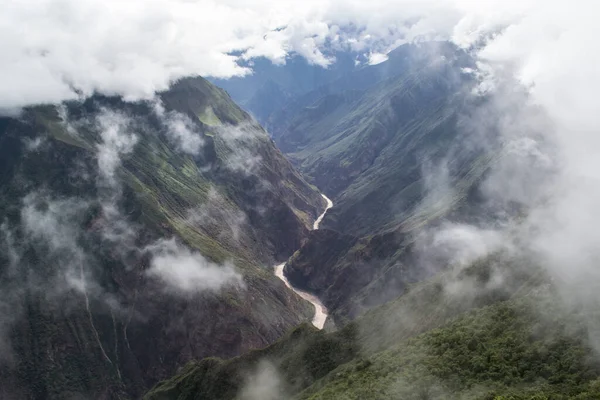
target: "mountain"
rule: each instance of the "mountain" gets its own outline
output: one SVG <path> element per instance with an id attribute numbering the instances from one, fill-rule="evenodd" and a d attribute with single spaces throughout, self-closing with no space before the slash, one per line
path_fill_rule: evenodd
<path id="1" fill-rule="evenodd" d="M 305 58 L 298 55 L 288 57 L 283 65 L 274 64 L 269 60 L 261 57 L 254 60 L 247 66 L 252 69 L 252 73 L 242 77 L 234 77 L 227 79 L 211 79 L 214 84 L 226 90 L 236 102 L 250 112 L 261 123 L 266 122 L 271 114 L 280 108 L 285 102 L 298 96 L 311 91 L 355 69 L 355 61 L 358 55 L 352 52 L 339 51 L 330 55 L 333 59 L 333 63 L 326 68 L 311 63 Z"/>
<path id="2" fill-rule="evenodd" d="M 0 246 L 0 305 L 6 317 L 0 323 L 0 397 L 7 399 L 86 398 L 104 399 L 137 398 L 156 382 L 173 374 L 188 361 L 210 356 L 230 357 L 270 344 L 294 326 L 312 317 L 311 306 L 287 289 L 272 273 L 274 263 L 287 259 L 306 239 L 313 221 L 326 205 L 320 194 L 297 173 L 260 126 L 223 91 L 200 77 L 180 80 L 152 102 L 126 102 L 119 98 L 96 95 L 86 100 L 27 108 L 18 116 L 0 118 Z"/>
<path id="3" fill-rule="evenodd" d="M 479 190 L 479 182 L 483 181 L 490 168 L 501 158 L 503 145 L 493 137 L 473 138 L 474 121 L 482 116 L 489 99 L 483 96 L 471 96 L 476 84 L 471 73 L 474 63 L 468 53 L 447 42 L 425 42 L 400 46 L 388 54 L 388 60 L 376 65 L 359 66 L 338 75 L 330 75 L 329 81 L 315 80 L 313 90 L 282 95 L 277 85 L 265 85 L 266 90 L 273 99 L 265 125 L 276 143 L 307 179 L 334 200 L 335 206 L 327 214 L 319 231 L 310 233 L 308 240 L 285 266 L 285 273 L 294 285 L 318 295 L 331 312 L 330 325 L 337 322 L 342 325 L 374 306 L 393 299 L 402 293 L 408 285 L 431 276 L 447 265 L 446 261 L 422 263 L 417 247 L 423 234 L 433 231 L 447 220 L 477 222 L 491 212 Z M 256 78 L 240 78 L 230 83 L 231 88 L 250 95 L 257 93 L 243 88 Z M 288 100 L 278 105 L 285 96 Z"/>
<path id="4" fill-rule="evenodd" d="M 472 162 L 472 154 L 459 154 L 448 157 L 448 153 L 460 133 L 458 115 L 473 107 L 467 95 L 473 86 L 471 77 L 460 71 L 470 65 L 470 60 L 466 54 L 448 44 L 432 43 L 425 45 L 406 45 L 395 50 L 388 61 L 352 73 L 335 83 L 300 98 L 292 110 L 283 110 L 287 120 L 285 124 L 274 122 L 271 131 L 278 145 L 309 178 L 327 194 L 336 197 L 336 206 L 328 216 L 325 225 L 345 233 L 360 235 L 383 231 L 409 218 L 427 183 L 420 168 L 427 161 L 434 169 L 446 158 L 455 164 Z M 452 175 L 466 174 L 464 165 L 450 165 Z M 391 62 L 395 68 L 383 67 Z M 371 198 L 377 193 L 376 205 Z M 468 149 L 456 149 L 466 153 Z M 348 88 L 350 82 L 355 84 Z"/>
<path id="5" fill-rule="evenodd" d="M 600 364 L 587 355 L 594 351 L 587 339 L 590 319 L 598 322 L 598 313 L 577 305 L 565 306 L 556 289 L 541 269 L 526 258 L 508 259 L 503 254 L 496 254 L 466 267 L 442 273 L 432 279 L 416 285 L 396 300 L 371 311 L 334 333 L 323 333 L 303 324 L 270 347 L 229 360 L 207 359 L 191 363 L 176 376 L 157 385 L 144 399 L 152 400 L 216 398 L 223 399 L 361 399 L 441 399 L 454 398 L 477 399 L 595 399 L 600 393 Z M 493 284 L 497 273 L 506 278 L 503 286 Z M 457 283 L 461 285 L 462 291 L 455 291 Z"/>
<path id="6" fill-rule="evenodd" d="M 500 156 L 502 145 L 489 140 L 484 147 L 472 144 L 468 115 L 475 115 L 485 107 L 486 99 L 470 96 L 476 82 L 463 71 L 473 63 L 465 52 L 447 43 L 432 42 L 419 45 L 404 45 L 392 52 L 388 61 L 352 72 L 338 81 L 301 97 L 280 110 L 281 116 L 271 118 L 273 139 L 304 175 L 334 200 L 335 206 L 326 216 L 320 232 L 312 232 L 308 240 L 285 267 L 286 274 L 296 286 L 316 293 L 330 310 L 333 320 L 343 324 L 368 309 L 399 296 L 410 283 L 418 282 L 438 272 L 446 263 L 423 263 L 418 259 L 417 238 L 449 219 L 456 221 L 476 220 L 479 214 L 486 214 L 489 210 L 475 211 L 481 201 L 477 185 Z"/>
<path id="7" fill-rule="evenodd" d="M 600 398 L 600 367 L 596 337 L 600 323 L 595 284 L 571 279 L 568 261 L 563 267 L 564 275 L 550 274 L 543 257 L 529 246 L 532 228 L 527 222 L 528 204 L 487 197 L 496 172 L 519 159 L 510 153 L 511 137 L 498 135 L 497 128 L 506 122 L 494 94 L 482 93 L 470 71 L 473 65 L 468 53 L 447 43 L 429 43 L 399 47 L 386 63 L 354 70 L 305 94 L 294 96 L 270 115 L 265 124 L 277 144 L 307 178 L 333 199 L 334 206 L 325 216 L 319 230 L 314 231 L 283 267 L 287 279 L 296 287 L 316 295 L 329 311 L 329 318 L 322 332 L 304 323 L 272 345 L 232 358 L 207 358 L 191 362 L 176 375 L 158 384 L 144 396 L 146 400 L 231 399 L 477 399 L 481 400 L 590 399 Z M 527 106 L 511 84 L 511 109 Z M 506 88 L 498 87 L 495 92 L 501 96 Z M 535 129 L 528 126 L 528 134 L 535 135 Z"/>
<path id="8" fill-rule="evenodd" d="M 281 135 L 285 135 L 287 131 L 297 124 L 299 118 L 298 114 L 307 108 L 311 108 L 317 101 L 328 96 L 339 95 L 346 93 L 360 93 L 386 80 L 411 71 L 415 72 L 434 61 L 446 57 L 455 58 L 460 54 L 463 63 L 468 64 L 472 63 L 465 54 L 461 54 L 457 51 L 456 47 L 447 42 L 424 42 L 416 44 L 404 44 L 389 52 L 386 61 L 373 65 L 358 64 L 354 69 L 345 71 L 331 77 L 326 81 L 316 81 L 312 89 L 290 96 L 287 102 L 279 104 L 264 123 L 273 137 L 277 138 Z"/>

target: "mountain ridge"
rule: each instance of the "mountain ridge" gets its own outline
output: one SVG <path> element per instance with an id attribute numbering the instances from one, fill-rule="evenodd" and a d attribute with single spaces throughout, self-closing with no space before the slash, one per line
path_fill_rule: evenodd
<path id="1" fill-rule="evenodd" d="M 291 293 L 271 274 L 270 265 L 289 256 L 302 243 L 310 225 L 325 206 L 323 198 L 288 163 L 262 129 L 221 90 L 199 77 L 176 82 L 170 91 L 160 94 L 160 101 L 128 103 L 116 98 L 98 96 L 79 102 L 26 108 L 19 118 L 1 118 L 0 157 L 3 161 L 0 202 L 4 254 L 0 258 L 1 306 L 15 308 L 14 318 L 1 327 L 2 340 L 12 361 L 2 364 L 0 378 L 6 398 L 80 396 L 96 398 L 139 397 L 151 384 L 174 373 L 185 361 L 210 355 L 233 356 L 273 342 L 292 326 L 311 317 L 310 305 Z"/>

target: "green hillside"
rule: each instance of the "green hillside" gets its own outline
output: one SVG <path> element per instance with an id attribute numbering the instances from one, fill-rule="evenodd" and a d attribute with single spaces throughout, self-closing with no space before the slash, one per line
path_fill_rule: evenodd
<path id="1" fill-rule="evenodd" d="M 3 361 L 0 366 L 0 392 L 3 398 L 137 398 L 155 382 L 171 375 L 189 360 L 210 356 L 230 357 L 272 343 L 292 327 L 311 317 L 312 307 L 288 290 L 272 273 L 271 266 L 289 257 L 302 243 L 315 217 L 326 205 L 317 191 L 303 180 L 260 127 L 222 91 L 201 78 L 181 80 L 161 95 L 162 109 L 151 102 L 125 102 L 117 98 L 95 96 L 81 102 L 27 108 L 18 118 L 0 118 L 0 206 L 2 239 L 0 257 L 0 306 L 11 311 L 11 317 L 0 324 Z M 188 277 L 190 265 L 206 269 L 216 276 L 241 276 L 237 284 L 211 287 L 211 276 L 200 278 Z M 184 258 L 165 267 L 176 286 L 153 275 L 156 253 Z M 208 289 L 190 289 L 191 282 L 207 285 Z"/>
<path id="2" fill-rule="evenodd" d="M 414 64 L 398 70 L 397 74 L 364 89 L 341 90 L 315 99 L 307 98 L 302 107 L 297 107 L 286 124 L 274 129 L 276 142 L 306 176 L 325 193 L 335 200 L 335 206 L 325 219 L 324 226 L 348 234 L 363 236 L 395 228 L 401 223 L 408 224 L 408 228 L 423 222 L 423 215 L 441 214 L 462 198 L 472 182 L 482 174 L 488 161 L 459 145 L 464 134 L 458 115 L 475 106 L 467 95 L 471 88 L 470 78 L 459 71 L 469 63 L 464 54 L 455 49 L 442 47 L 437 54 L 426 48 Z M 448 168 L 448 187 L 455 188 L 454 192 L 441 193 L 428 206 L 435 210 L 424 210 L 418 208 L 426 192 L 432 189 L 427 175 L 437 175 L 443 168 Z M 423 164 L 431 164 L 432 171 L 423 171 Z"/>
<path id="3" fill-rule="evenodd" d="M 273 128 L 276 142 L 306 177 L 334 200 L 334 207 L 327 213 L 322 226 L 325 231 L 311 233 L 309 239 L 286 266 L 286 273 L 294 284 L 318 294 L 331 312 L 334 321 L 342 324 L 372 307 L 395 298 L 410 284 L 428 277 L 438 271 L 420 268 L 415 241 L 424 230 L 433 231 L 445 220 L 475 220 L 487 212 L 480 210 L 478 187 L 490 168 L 502 155 L 502 146 L 490 138 L 483 147 L 476 145 L 471 135 L 473 127 L 468 120 L 487 100 L 470 96 L 474 81 L 461 70 L 472 63 L 467 54 L 453 46 L 432 43 L 419 46 L 401 46 L 387 64 L 400 66 L 396 71 L 388 67 L 385 80 L 377 80 L 379 66 L 367 67 L 297 100 L 294 106 L 281 112 L 290 119 Z"/>
<path id="4" fill-rule="evenodd" d="M 395 301 L 373 310 L 336 332 L 325 334 L 306 326 L 297 328 L 276 344 L 231 360 L 206 359 L 189 365 L 178 375 L 156 386 L 145 399 L 161 399 L 244 398 L 259 371 L 266 370 L 277 383 L 264 398 L 332 399 L 576 399 L 594 399 L 600 394 L 600 367 L 589 339 L 590 328 L 599 322 L 600 314 L 593 308 L 567 305 L 541 271 L 524 259 L 511 261 L 498 255 L 480 261 L 465 269 L 445 273 L 414 287 Z M 502 273 L 507 279 L 501 287 L 494 286 L 492 276 L 496 273 Z M 458 292 L 451 289 L 454 282 L 462 282 L 465 290 Z"/>
<path id="5" fill-rule="evenodd" d="M 470 96 L 474 82 L 461 71 L 470 61 L 464 52 L 447 45 L 381 81 L 365 79 L 371 74 L 365 69 L 360 74 L 369 84 L 344 87 L 331 84 L 288 103 L 270 119 L 274 139 L 299 168 L 335 202 L 320 230 L 313 232 L 285 266 L 286 277 L 296 286 L 316 294 L 330 311 L 325 333 L 302 324 L 274 345 L 231 359 L 205 359 L 190 363 L 181 373 L 157 385 L 144 397 L 148 400 L 227 399 L 475 399 L 488 400 L 595 399 L 600 397 L 600 366 L 595 338 L 600 317 L 596 303 L 549 277 L 535 255 L 518 250 L 520 240 L 513 238 L 515 248 L 494 253 L 469 264 L 453 263 L 447 254 L 430 254 L 422 236 L 445 229 L 446 224 L 466 222 L 487 228 L 498 211 L 504 212 L 504 221 L 519 232 L 519 217 L 525 211 L 516 203 L 500 210 L 485 202 L 480 187 L 492 165 L 504 159 L 504 149 L 492 133 L 474 144 L 472 118 L 484 109 L 490 98 Z M 355 72 L 345 77 L 347 82 L 359 77 Z"/>

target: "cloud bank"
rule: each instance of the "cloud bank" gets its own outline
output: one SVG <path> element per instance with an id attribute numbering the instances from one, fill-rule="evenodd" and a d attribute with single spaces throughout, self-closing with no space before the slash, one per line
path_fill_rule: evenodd
<path id="1" fill-rule="evenodd" d="M 451 39 L 464 46 L 472 45 L 485 37 L 496 34 L 496 39 L 481 53 L 487 59 L 512 63 L 524 82 L 550 81 L 562 74 L 561 69 L 579 56 L 586 45 L 580 38 L 591 37 L 596 30 L 592 11 L 598 11 L 594 1 L 580 1 L 576 6 L 564 1 L 523 0 L 519 2 L 460 0 L 334 0 L 297 2 L 292 0 L 221 0 L 132 0 L 125 2 L 114 0 L 28 0 L 17 2 L 5 2 L 0 19 L 0 50 L 4 56 L 0 68 L 0 109 L 8 110 L 36 103 L 54 103 L 96 93 L 121 95 L 128 99 L 149 99 L 158 91 L 166 89 L 173 80 L 192 74 L 225 78 L 252 73 L 246 61 L 256 57 L 265 57 L 282 65 L 291 54 L 298 54 L 312 63 L 326 67 L 334 60 L 334 50 L 364 51 L 373 63 L 384 59 L 386 53 L 402 43 L 428 39 Z M 579 65 L 580 76 L 595 72 L 589 63 Z M 552 68 L 546 68 L 548 60 L 553 62 Z"/>
<path id="2" fill-rule="evenodd" d="M 474 74 L 480 79 L 479 94 L 504 92 L 498 97 L 506 104 L 496 104 L 489 111 L 503 114 L 496 127 L 503 138 L 514 143 L 512 151 L 525 161 L 516 168 L 500 170 L 489 190 L 503 196 L 504 203 L 516 200 L 533 207 L 527 221 L 532 227 L 531 245 L 557 273 L 572 277 L 580 272 L 595 273 L 592 262 L 599 257 L 596 204 L 600 204 L 600 137 L 596 134 L 600 104 L 596 98 L 600 90 L 600 51 L 592 40 L 599 35 L 599 3 L 593 0 L 570 2 L 562 0 L 418 0 L 334 0 L 297 2 L 290 0 L 227 0 L 223 1 L 145 0 L 118 1 L 114 0 L 33 0 L 5 3 L 0 18 L 0 50 L 4 57 L 0 69 L 0 109 L 8 110 L 36 103 L 55 102 L 100 93 L 122 95 L 127 100 L 153 97 L 156 91 L 166 89 L 171 81 L 187 75 L 233 76 L 251 73 L 247 60 L 263 56 L 281 65 L 293 53 L 326 68 L 333 60 L 335 50 L 348 49 L 373 55 L 373 63 L 402 42 L 447 38 L 472 52 L 479 64 Z M 532 165 L 528 160 L 543 164 L 548 160 L 556 175 L 542 185 L 530 184 L 547 175 L 524 173 Z M 509 110 L 516 95 L 502 86 L 513 78 L 520 84 L 527 110 Z M 110 173 L 113 152 L 124 153 L 134 142 L 113 142 L 110 135 L 104 138 L 111 151 L 103 159 Z M 183 143 L 190 138 L 186 121 L 173 121 L 173 138 Z M 540 143 L 553 142 L 555 154 L 545 154 Z M 543 141 L 529 134 L 534 131 Z"/>

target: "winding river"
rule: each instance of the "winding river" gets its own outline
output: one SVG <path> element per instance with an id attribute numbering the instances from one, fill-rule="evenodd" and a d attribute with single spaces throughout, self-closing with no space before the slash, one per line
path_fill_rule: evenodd
<path id="1" fill-rule="evenodd" d="M 328 310 L 315 295 L 295 288 L 292 286 L 284 274 L 284 267 L 286 263 L 283 263 L 275 266 L 275 275 L 284 282 L 286 286 L 292 290 L 301 297 L 315 306 L 315 314 L 312 321 L 313 325 L 319 329 L 323 329 L 326 320 L 328 315 Z M 327 206 L 323 213 L 317 218 L 313 225 L 313 230 L 319 229 L 319 226 L 324 217 L 327 212 L 333 205 L 332 201 L 327 197 L 325 195 L 321 194 L 327 203 Z"/>

